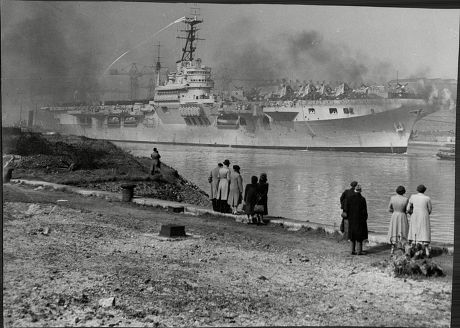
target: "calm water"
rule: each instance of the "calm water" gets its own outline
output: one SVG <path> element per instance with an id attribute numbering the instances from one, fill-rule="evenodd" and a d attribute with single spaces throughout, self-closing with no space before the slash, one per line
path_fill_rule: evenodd
<path id="1" fill-rule="evenodd" d="M 431 216 L 432 236 L 433 241 L 453 242 L 454 222 L 455 161 L 438 160 L 434 155 L 437 151 L 436 147 L 416 146 L 409 148 L 408 154 L 382 154 L 286 150 L 245 149 L 159 145 L 159 150 L 163 161 L 177 169 L 179 173 L 209 193 L 209 186 L 207 179 L 210 170 L 225 159 L 240 166 L 244 185 L 250 181 L 251 175 L 258 175 L 262 172 L 267 173 L 270 186 L 268 202 L 269 215 L 281 216 L 295 219 L 334 225 L 339 225 L 341 220 L 339 198 L 344 189 L 348 187 L 351 180 L 357 180 L 363 187 L 363 196 L 367 199 L 369 216 L 368 222 L 369 230 L 386 234 L 391 214 L 387 210 L 389 199 L 398 185 L 404 185 L 408 191 L 407 196 L 414 192 L 417 185 L 424 183 L 427 187 L 426 194 L 432 198 L 433 212 Z M 153 145 L 132 143 L 117 143 L 122 147 L 131 151 L 134 155 L 149 156 Z"/>

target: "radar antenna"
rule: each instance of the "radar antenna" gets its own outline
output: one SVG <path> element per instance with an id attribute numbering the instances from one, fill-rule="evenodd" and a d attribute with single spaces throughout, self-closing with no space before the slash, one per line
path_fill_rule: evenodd
<path id="1" fill-rule="evenodd" d="M 193 61 L 194 55 L 196 48 L 194 45 L 195 41 L 200 40 L 205 40 L 197 37 L 197 31 L 199 30 L 196 26 L 204 21 L 197 18 L 198 15 L 196 11 L 197 8 L 192 8 L 196 10 L 193 17 L 186 17 L 184 23 L 186 24 L 186 28 L 180 31 L 187 33 L 185 36 L 179 36 L 176 38 L 186 40 L 185 45 L 182 49 L 182 54 L 181 59 L 177 61 L 177 63 L 185 61 Z"/>

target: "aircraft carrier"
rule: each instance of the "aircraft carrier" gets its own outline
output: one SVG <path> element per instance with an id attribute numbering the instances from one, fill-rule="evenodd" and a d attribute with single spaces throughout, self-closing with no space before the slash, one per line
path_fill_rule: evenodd
<path id="1" fill-rule="evenodd" d="M 203 22 L 194 16 L 183 19 L 186 26 L 181 58 L 177 62 L 176 71 L 168 74 L 165 80 L 156 86 L 153 98 L 138 102 L 117 102 L 90 104 L 72 104 L 43 107 L 30 113 L 29 122 L 34 126 L 45 130 L 114 141 L 141 142 L 145 143 L 229 147 L 317 150 L 405 153 L 415 122 L 439 109 L 443 106 L 437 90 L 419 95 L 407 89 L 404 84 L 396 83 L 391 86 L 363 86 L 353 89 L 344 82 L 332 87 L 326 83 L 305 82 L 293 85 L 285 80 L 268 92 L 256 90 L 249 93 L 238 90 L 226 98 L 215 94 L 211 68 L 204 65 L 200 59 L 195 57 L 197 37 L 197 26 Z"/>

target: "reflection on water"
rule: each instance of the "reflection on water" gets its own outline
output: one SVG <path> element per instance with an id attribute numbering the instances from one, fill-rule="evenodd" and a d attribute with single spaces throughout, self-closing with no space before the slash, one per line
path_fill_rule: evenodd
<path id="1" fill-rule="evenodd" d="M 433 212 L 431 217 L 432 229 L 432 237 L 433 241 L 453 242 L 454 208 L 454 161 L 440 161 L 434 156 L 436 148 L 410 147 L 408 154 L 384 154 L 308 151 L 246 149 L 160 145 L 159 150 L 163 161 L 177 169 L 181 174 L 207 192 L 209 192 L 209 185 L 207 179 L 210 170 L 225 159 L 240 166 L 244 184 L 249 183 L 251 175 L 259 175 L 263 172 L 267 173 L 270 186 L 268 207 L 270 215 L 335 225 L 339 225 L 341 220 L 340 213 L 339 197 L 352 180 L 357 180 L 363 186 L 363 196 L 367 199 L 369 216 L 368 224 L 371 231 L 386 233 L 389 224 L 390 214 L 387 209 L 390 197 L 398 185 L 404 185 L 409 195 L 415 191 L 416 186 L 422 183 L 428 187 L 426 194 L 432 198 Z M 150 154 L 153 145 L 130 143 L 117 143 L 122 147 L 130 150 L 134 155 L 146 156 Z"/>

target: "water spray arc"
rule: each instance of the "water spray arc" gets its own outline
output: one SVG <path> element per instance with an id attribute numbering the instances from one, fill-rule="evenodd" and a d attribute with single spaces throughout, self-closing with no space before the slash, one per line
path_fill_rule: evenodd
<path id="1" fill-rule="evenodd" d="M 131 49 L 125 52 L 112 62 L 107 68 L 104 72 L 103 75 L 107 74 L 107 73 L 114 64 L 123 57 L 130 52 L 135 49 L 148 42 L 157 35 L 168 28 L 173 25 L 181 22 L 185 20 L 186 18 L 185 16 L 178 19 L 177 19 L 166 26 L 162 28 L 153 34 L 152 36 L 145 40 L 139 43 Z"/>

